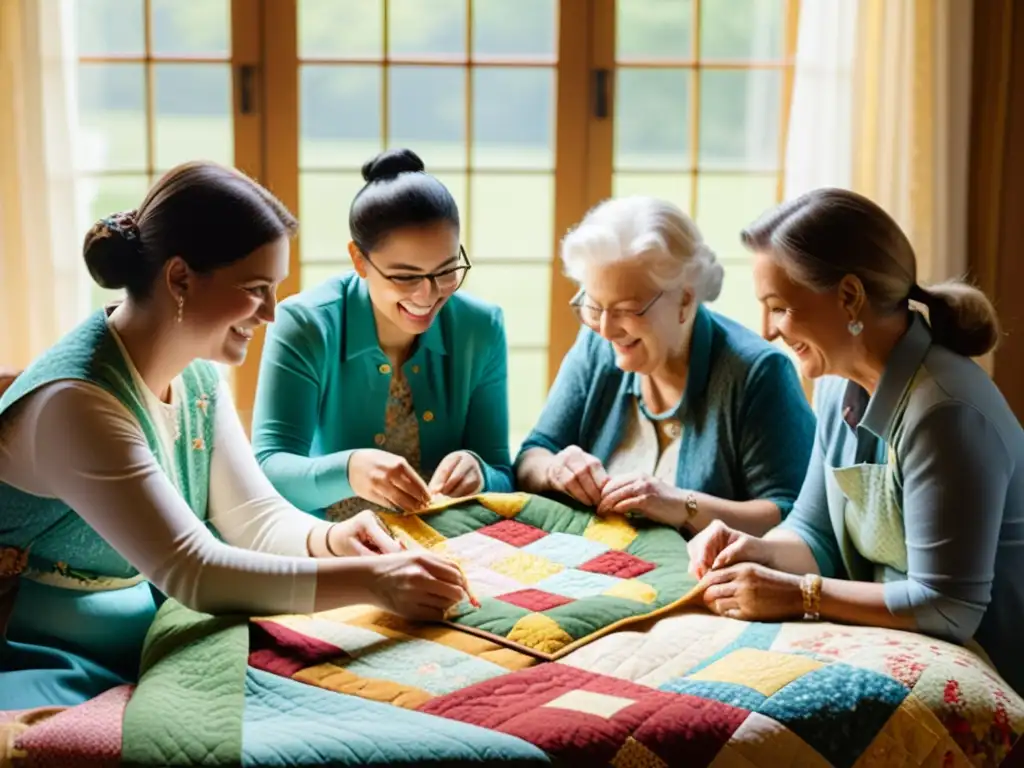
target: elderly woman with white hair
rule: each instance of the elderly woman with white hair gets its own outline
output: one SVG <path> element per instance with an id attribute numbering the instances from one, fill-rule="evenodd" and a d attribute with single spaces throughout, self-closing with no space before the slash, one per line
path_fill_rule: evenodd
<path id="1" fill-rule="evenodd" d="M 794 367 L 785 354 L 743 326 L 704 307 L 720 295 L 724 270 L 690 218 L 668 201 L 639 196 L 607 200 L 595 208 L 563 240 L 561 254 L 566 273 L 581 287 L 572 303 L 583 327 L 564 359 L 540 417 L 521 449 L 515 465 L 519 487 L 532 493 L 564 493 L 600 513 L 639 514 L 692 535 L 716 520 L 759 536 L 786 517 L 800 489 L 812 450 L 815 422 Z"/>

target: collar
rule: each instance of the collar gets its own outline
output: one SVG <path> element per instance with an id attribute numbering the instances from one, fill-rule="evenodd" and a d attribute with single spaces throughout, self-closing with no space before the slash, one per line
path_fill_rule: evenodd
<path id="1" fill-rule="evenodd" d="M 848 383 L 844 398 L 843 411 L 844 418 L 851 427 L 862 426 L 878 437 L 886 440 L 891 431 L 899 406 L 911 381 L 923 363 L 932 343 L 931 333 L 928 325 L 919 313 L 913 311 L 908 329 L 895 346 L 887 362 L 876 390 L 870 398 L 862 387 L 852 382 Z"/>
<path id="2" fill-rule="evenodd" d="M 371 301 L 365 279 L 357 276 L 345 287 L 344 304 L 344 347 L 343 360 L 347 361 L 368 353 L 376 352 L 382 354 L 377 334 L 376 322 Z M 441 327 L 441 315 L 447 308 L 447 304 L 434 320 L 429 329 L 418 337 L 414 344 L 413 355 L 421 348 L 440 355 L 447 354 Z M 454 300 L 454 296 L 447 301 Z"/>
<path id="3" fill-rule="evenodd" d="M 701 304 L 694 315 L 693 326 L 690 343 L 689 364 L 686 386 L 683 397 L 675 412 L 677 414 L 681 412 L 684 404 L 692 403 L 699 399 L 706 391 L 710 374 L 713 332 L 713 324 L 710 312 Z M 641 390 L 639 374 L 632 374 L 631 390 L 633 395 L 640 401 Z"/>

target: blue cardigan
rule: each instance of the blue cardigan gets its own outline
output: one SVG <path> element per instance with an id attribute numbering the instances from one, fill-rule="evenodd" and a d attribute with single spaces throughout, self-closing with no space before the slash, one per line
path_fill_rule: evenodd
<path id="1" fill-rule="evenodd" d="M 391 376 L 389 362 L 378 343 L 375 320 L 365 282 L 353 271 L 283 301 L 278 307 L 276 322 L 269 327 L 263 352 L 253 416 L 253 447 L 262 469 L 280 493 L 298 508 L 315 513 L 338 501 L 355 495 L 348 478 L 348 460 L 354 450 L 375 447 L 374 436 L 383 431 Z M 422 334 L 402 370 L 409 381 L 419 422 L 422 470 L 429 476 L 447 454 L 461 449 L 473 453 L 482 464 L 486 491 L 509 492 L 513 486 L 509 448 L 507 361 L 507 345 L 501 309 L 460 292 L 450 298 L 426 333 Z"/>
<path id="2" fill-rule="evenodd" d="M 814 439 L 815 421 L 794 367 L 785 354 L 745 327 L 701 306 L 695 314 L 687 384 L 678 414 L 683 428 L 675 485 L 733 501 L 765 499 L 776 504 L 783 519 L 792 507 L 805 475 Z M 606 464 L 620 441 L 634 398 L 639 391 L 639 377 L 616 367 L 611 343 L 584 326 L 563 361 L 540 418 L 520 450 L 520 458 L 527 449 L 541 447 L 556 453 L 574 443 Z"/>

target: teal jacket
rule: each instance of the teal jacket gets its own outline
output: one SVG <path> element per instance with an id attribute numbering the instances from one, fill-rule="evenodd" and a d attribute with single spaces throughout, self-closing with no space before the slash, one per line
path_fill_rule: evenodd
<path id="1" fill-rule="evenodd" d="M 735 501 L 766 500 L 774 503 L 785 519 L 800 491 L 814 440 L 815 420 L 793 365 L 784 353 L 741 325 L 701 306 L 695 315 L 690 354 L 690 367 L 684 396 L 677 414 L 684 426 L 676 474 L 676 486 Z M 618 369 L 610 342 L 585 326 L 563 361 L 539 420 L 522 446 L 520 456 L 532 448 L 544 448 L 554 453 L 574 444 L 606 463 L 618 446 L 635 397 L 639 394 L 639 377 Z"/>
<path id="2" fill-rule="evenodd" d="M 355 495 L 348 478 L 348 461 L 354 450 L 376 448 L 374 437 L 383 431 L 391 375 L 389 362 L 379 345 L 371 302 L 364 280 L 353 271 L 282 301 L 275 322 L 269 327 L 262 358 L 253 417 L 252 442 L 259 464 L 281 495 L 302 510 L 318 513 L 335 502 Z M 429 476 L 444 457 L 457 449 L 471 452 L 481 463 L 487 492 L 509 492 L 513 486 L 509 448 L 507 345 L 501 309 L 460 292 L 450 298 L 428 331 L 421 335 L 402 370 L 409 381 L 419 422 L 422 471 Z"/>

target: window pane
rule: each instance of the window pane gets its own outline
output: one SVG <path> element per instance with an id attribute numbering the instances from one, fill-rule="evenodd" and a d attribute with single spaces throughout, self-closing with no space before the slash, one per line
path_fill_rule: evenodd
<path id="1" fill-rule="evenodd" d="M 422 56 L 451 55 L 464 56 L 466 52 L 466 0 L 389 0 L 388 17 L 388 56 Z"/>
<path id="2" fill-rule="evenodd" d="M 512 346 L 545 347 L 548 342 L 548 310 L 550 298 L 551 268 L 549 264 L 529 264 L 515 265 L 480 262 L 471 269 L 462 290 L 502 307 L 508 343 Z"/>
<path id="3" fill-rule="evenodd" d="M 336 65 L 305 65 L 300 68 L 300 166 L 304 168 L 358 168 L 382 150 L 381 106 L 382 68 L 378 66 Z"/>
<path id="4" fill-rule="evenodd" d="M 755 293 L 753 279 L 753 267 L 749 264 L 731 263 L 725 266 L 725 274 L 721 294 L 715 302 L 708 305 L 710 309 L 743 324 L 758 334 L 762 333 L 762 310 Z"/>
<path id="5" fill-rule="evenodd" d="M 137 55 L 142 56 L 145 52 L 143 0 L 78 0 L 73 4 L 77 29 L 78 54 L 84 56 Z"/>
<path id="6" fill-rule="evenodd" d="M 147 166 L 146 133 L 145 80 L 144 66 L 138 64 L 79 64 L 78 71 L 79 128 L 77 147 L 79 167 L 84 170 L 144 170 Z"/>
<path id="7" fill-rule="evenodd" d="M 383 0 L 298 0 L 298 44 L 299 56 L 304 58 L 329 57 L 383 59 Z"/>
<path id="8" fill-rule="evenodd" d="M 467 193 L 467 174 L 460 172 L 447 172 L 433 173 L 428 164 L 426 171 L 432 174 L 445 185 L 454 198 L 460 214 L 460 238 L 465 248 L 469 250 L 470 224 L 468 220 Z"/>
<path id="9" fill-rule="evenodd" d="M 444 168 L 464 168 L 466 163 L 465 130 L 466 102 L 466 78 L 464 69 L 455 67 L 405 66 L 391 66 L 389 70 L 389 135 L 387 143 L 389 147 L 410 147 L 421 157 L 429 170 Z"/>
<path id="10" fill-rule="evenodd" d="M 507 0 L 473 0 L 473 55 L 494 56 L 535 56 L 554 57 L 556 53 L 557 6 L 554 0 L 516 0 L 515 4 Z"/>
<path id="11" fill-rule="evenodd" d="M 305 264 L 300 267 L 300 290 L 306 290 L 317 286 L 332 278 L 337 277 L 352 270 L 352 266 L 350 260 L 346 264 L 342 265 L 325 264 L 319 263 Z"/>
<path id="12" fill-rule="evenodd" d="M 198 159 L 212 160 L 227 165 L 233 165 L 234 159 L 231 77 L 230 64 L 178 64 L 154 64 L 155 110 L 155 168 L 167 170 L 182 162 Z"/>
<path id="13" fill-rule="evenodd" d="M 81 207 L 81 219 L 77 223 L 77 229 L 83 238 L 90 227 L 97 221 L 114 213 L 138 208 L 148 190 L 149 184 L 145 174 L 127 175 L 83 176 L 77 180 L 77 194 Z M 108 291 L 91 282 L 91 295 L 93 308 L 97 308 L 121 296 L 123 291 Z"/>
<path id="14" fill-rule="evenodd" d="M 545 401 L 547 393 L 547 349 L 510 349 L 509 362 L 510 418 L 510 441 L 513 458 L 521 443 L 532 429 L 535 424 Z"/>
<path id="15" fill-rule="evenodd" d="M 615 168 L 635 170 L 651 168 L 663 169 L 674 168 L 688 170 L 691 166 L 689 133 L 690 121 L 689 70 L 681 69 L 618 69 L 615 99 Z"/>
<path id="16" fill-rule="evenodd" d="M 701 0 L 701 59 L 769 60 L 782 58 L 785 23 L 785 0 Z"/>
<path id="17" fill-rule="evenodd" d="M 637 173 L 620 171 L 613 174 L 613 195 L 617 197 L 632 195 L 642 195 L 656 197 L 675 203 L 685 213 L 692 215 L 691 202 L 691 189 L 692 175 L 683 173 Z"/>
<path id="18" fill-rule="evenodd" d="M 490 67 L 473 69 L 473 144 L 472 163 L 475 168 L 512 168 L 550 170 L 554 165 L 554 70 L 547 68 L 507 68 Z"/>
<path id="19" fill-rule="evenodd" d="M 702 174 L 698 177 L 697 196 L 697 223 L 703 233 L 705 240 L 721 259 L 749 259 L 749 254 L 740 241 L 740 231 L 776 202 L 777 180 L 776 175 L 724 175 Z"/>
<path id="20" fill-rule="evenodd" d="M 334 269 L 351 265 L 346 246 L 350 239 L 348 224 L 348 212 L 352 199 L 365 183 L 359 173 L 317 173 L 305 172 L 300 174 L 300 206 L 299 211 L 301 262 L 305 265 L 315 262 L 333 265 Z"/>
<path id="21" fill-rule="evenodd" d="M 699 159 L 701 168 L 744 170 L 775 170 L 779 164 L 779 140 L 781 89 L 781 71 L 775 70 L 701 70 L 701 94 Z"/>
<path id="22" fill-rule="evenodd" d="M 159 56 L 180 56 L 184 55 L 230 57 L 230 0 L 151 0 L 153 40 L 153 54 Z"/>
<path id="23" fill-rule="evenodd" d="M 469 253 L 471 259 L 481 261 L 489 258 L 550 259 L 553 245 L 553 176 L 549 174 L 482 174 L 473 174 L 470 188 L 471 200 L 472 235 Z"/>
<path id="24" fill-rule="evenodd" d="M 689 60 L 693 58 L 692 28 L 692 0 L 617 0 L 616 5 L 617 12 L 616 29 L 616 60 L 661 58 Z"/>

